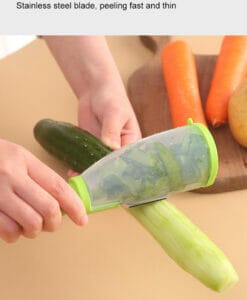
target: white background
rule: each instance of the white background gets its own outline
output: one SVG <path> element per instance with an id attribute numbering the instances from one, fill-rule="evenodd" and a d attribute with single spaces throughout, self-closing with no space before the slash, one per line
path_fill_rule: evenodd
<path id="1" fill-rule="evenodd" d="M 177 0 L 171 1 L 177 4 L 177 10 L 151 10 L 133 11 L 109 10 L 102 12 L 98 10 L 89 11 L 83 10 L 21 10 L 16 9 L 16 0 L 0 0 L 0 34 L 102 34 L 170 34 L 174 35 L 199 34 L 221 35 L 222 34 L 247 34 L 246 15 L 246 0 L 238 0 L 231 1 L 211 0 L 203 1 L 197 0 Z M 95 3 L 106 2 L 112 3 L 115 1 L 107 0 L 91 0 Z M 37 2 L 50 3 L 52 4 L 58 1 L 50 0 L 43 0 Z M 148 1 L 144 0 L 144 3 L 157 1 L 152 0 Z M 22 1 L 35 3 L 36 1 Z M 70 2 L 62 0 L 59 2 Z M 124 3 L 129 1 L 123 0 Z M 87 1 L 80 1 L 86 3 Z"/>

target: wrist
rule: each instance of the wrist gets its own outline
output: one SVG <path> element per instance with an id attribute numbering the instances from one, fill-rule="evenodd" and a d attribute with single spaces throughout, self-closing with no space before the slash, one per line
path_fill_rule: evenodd
<path id="1" fill-rule="evenodd" d="M 122 80 L 121 79 L 114 61 L 103 36 L 74 36 L 70 37 L 66 36 L 58 36 L 52 37 L 46 36 L 45 40 L 47 44 L 61 68 L 65 76 L 78 98 L 82 97 L 86 94 L 103 87 L 105 85 L 107 86 Z"/>

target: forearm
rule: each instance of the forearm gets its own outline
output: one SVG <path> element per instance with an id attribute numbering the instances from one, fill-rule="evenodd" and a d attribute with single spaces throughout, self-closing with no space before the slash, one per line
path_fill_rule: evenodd
<path id="1" fill-rule="evenodd" d="M 104 37 L 100 36 L 45 36 L 43 37 L 64 74 L 78 98 L 93 90 L 96 86 L 101 86 L 109 82 L 109 84 L 113 84 L 113 80 L 120 83 L 120 76 L 114 61 Z"/>
<path id="2" fill-rule="evenodd" d="M 136 140 L 141 136 L 140 129 L 120 75 L 104 37 L 100 36 L 45 36 L 44 38 L 65 76 L 75 93 L 78 99 L 78 125 L 82 128 L 90 132 L 94 135 L 102 139 L 103 142 L 114 149 Z"/>

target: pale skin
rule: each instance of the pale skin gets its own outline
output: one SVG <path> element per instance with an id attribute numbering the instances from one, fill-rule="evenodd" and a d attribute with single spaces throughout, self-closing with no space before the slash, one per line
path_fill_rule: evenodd
<path id="1" fill-rule="evenodd" d="M 78 122 L 80 127 L 89 131 L 98 137 L 109 146 L 115 149 L 135 141 L 141 137 L 140 130 L 135 115 L 131 106 L 118 70 L 105 40 L 103 36 L 70 36 L 64 37 L 56 36 L 54 37 L 44 37 L 48 45 L 74 91 L 78 99 Z"/>
<path id="2" fill-rule="evenodd" d="M 76 95 L 78 99 L 78 123 L 80 127 L 89 131 L 98 137 L 106 144 L 115 149 L 138 140 L 142 136 L 134 113 L 126 94 L 125 89 L 114 61 L 104 38 L 99 36 L 95 37 L 89 36 L 47 36 L 43 37 Z M 22 146 L 0 139 L 0 238 L 9 243 L 17 241 L 20 237 L 35 238 L 42 231 L 52 232 L 58 229 L 62 221 L 61 208 L 65 211 L 74 223 L 81 226 L 87 223 L 88 219 L 81 201 L 65 180 L 57 174 Z"/>

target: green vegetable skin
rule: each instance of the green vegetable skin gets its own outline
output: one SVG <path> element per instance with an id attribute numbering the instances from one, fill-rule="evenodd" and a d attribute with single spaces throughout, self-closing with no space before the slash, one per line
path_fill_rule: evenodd
<path id="1" fill-rule="evenodd" d="M 162 199 L 171 191 L 183 190 L 186 186 L 183 182 L 181 169 L 177 159 L 173 156 L 171 151 L 166 146 L 159 142 L 152 143 L 151 146 L 144 149 L 145 142 L 136 145 L 136 144 L 117 157 L 104 163 L 102 167 L 97 169 L 97 177 L 94 170 L 82 176 L 86 181 L 89 188 L 92 201 L 95 204 L 114 203 L 117 197 L 119 202 L 128 206 L 132 206 L 138 204 L 145 203 L 151 199 Z"/>
<path id="2" fill-rule="evenodd" d="M 238 276 L 232 265 L 224 254 L 209 238 L 172 204 L 165 200 L 140 205 L 126 210 L 140 222 L 159 243 L 166 253 L 184 269 L 198 279 L 204 284 L 215 291 L 222 291 L 229 287 L 234 285 L 238 280 Z M 34 134 L 39 143 L 50 153 L 58 158 L 79 173 L 83 172 L 88 166 L 96 161 L 110 152 L 109 148 L 88 133 L 71 124 L 45 119 L 38 122 L 34 129 Z M 179 179 L 176 184 L 181 184 Z"/>
<path id="3" fill-rule="evenodd" d="M 103 206 L 109 203 L 115 203 L 117 198 L 119 203 L 129 206 L 134 206 L 155 200 L 167 198 L 168 193 L 195 189 L 210 184 L 209 175 L 214 180 L 216 172 L 212 172 L 210 165 L 211 159 L 210 153 L 214 153 L 214 144 L 212 143 L 211 150 L 206 146 L 205 136 L 208 132 L 204 134 L 198 125 L 186 126 L 164 132 L 153 136 L 123 148 L 114 155 L 110 159 L 106 158 L 101 164 L 87 170 L 82 174 L 82 178 L 86 183 L 90 193 L 92 207 Z M 217 169 L 217 155 L 214 159 Z"/>
<path id="4" fill-rule="evenodd" d="M 36 139 L 42 146 L 46 150 L 60 160 L 64 162 L 67 166 L 76 171 L 81 172 L 90 166 L 95 162 L 111 152 L 112 150 L 108 147 L 99 142 L 98 139 L 93 136 L 89 133 L 71 124 L 64 122 L 59 122 L 49 119 L 44 119 L 37 123 L 34 129 L 34 134 Z"/>

